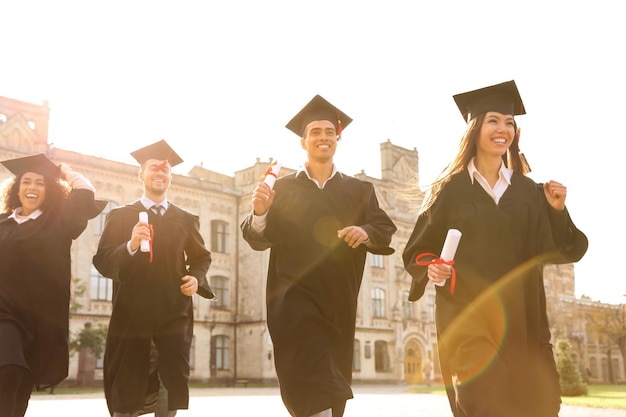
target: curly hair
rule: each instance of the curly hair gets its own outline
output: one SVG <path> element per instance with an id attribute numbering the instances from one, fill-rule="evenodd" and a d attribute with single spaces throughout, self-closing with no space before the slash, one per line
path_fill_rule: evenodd
<path id="1" fill-rule="evenodd" d="M 459 145 L 459 150 L 455 158 L 442 171 L 437 178 L 431 185 L 427 196 L 421 209 L 421 213 L 425 213 L 429 211 L 443 188 L 453 175 L 464 170 L 477 152 L 477 142 L 480 134 L 480 130 L 485 119 L 486 113 L 482 113 L 471 119 L 468 123 Z M 506 166 L 515 172 L 525 175 L 530 172 L 530 168 L 519 148 L 519 135 L 516 122 L 514 123 L 515 135 L 509 148 L 502 158 Z"/>
<path id="2" fill-rule="evenodd" d="M 70 188 L 66 182 L 57 177 L 53 178 L 44 175 L 44 183 L 46 191 L 46 197 L 41 207 L 41 211 L 56 212 L 61 209 L 69 194 Z M 22 176 L 10 178 L 3 182 L 0 188 L 1 204 L 0 213 L 10 213 L 18 207 L 22 205 L 19 198 L 19 189 Z"/>

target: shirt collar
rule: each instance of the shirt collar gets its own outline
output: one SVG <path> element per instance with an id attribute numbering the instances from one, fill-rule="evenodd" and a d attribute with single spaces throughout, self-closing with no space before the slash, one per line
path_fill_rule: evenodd
<path id="1" fill-rule="evenodd" d="M 501 166 L 499 172 L 499 179 L 506 181 L 507 184 L 510 185 L 513 171 L 505 166 L 504 161 L 502 161 Z M 473 185 L 476 176 L 478 175 L 482 176 L 475 166 L 475 157 L 473 157 L 468 164 L 467 168 L 470 179 Z"/>
<path id="2" fill-rule="evenodd" d="M 20 206 L 15 209 L 8 217 L 14 219 L 16 222 L 21 223 L 27 220 L 34 219 L 38 218 L 43 212 L 39 209 L 38 209 L 31 213 L 27 216 L 22 215 L 23 207 Z"/>
<path id="3" fill-rule="evenodd" d="M 321 185 L 314 179 L 309 175 L 307 167 L 308 163 L 305 162 L 304 164 L 300 166 L 300 167 L 296 173 L 296 177 L 298 177 L 302 175 L 306 175 L 311 181 L 315 182 L 318 186 L 318 187 L 323 188 L 325 184 L 337 174 L 342 177 L 342 175 L 337 169 L 336 165 L 333 162 L 332 171 L 330 177 Z"/>
<path id="4" fill-rule="evenodd" d="M 142 196 L 140 200 L 142 204 L 146 209 L 147 210 L 151 209 L 154 205 L 159 204 L 165 210 L 167 210 L 169 203 L 167 199 L 164 199 L 161 203 L 157 203 L 150 199 L 144 195 L 145 196 Z"/>

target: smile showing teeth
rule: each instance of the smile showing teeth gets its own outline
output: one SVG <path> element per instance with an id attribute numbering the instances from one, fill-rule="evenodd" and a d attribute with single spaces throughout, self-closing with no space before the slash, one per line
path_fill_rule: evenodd
<path id="1" fill-rule="evenodd" d="M 502 144 L 506 143 L 506 140 L 502 138 L 497 138 L 493 139 L 493 142 L 500 144 Z"/>
<path id="2" fill-rule="evenodd" d="M 28 193 L 27 192 L 26 197 L 31 199 L 36 198 L 39 196 L 36 194 Z"/>
<path id="3" fill-rule="evenodd" d="M 327 149 L 330 147 L 327 145 L 320 145 L 319 148 Z"/>

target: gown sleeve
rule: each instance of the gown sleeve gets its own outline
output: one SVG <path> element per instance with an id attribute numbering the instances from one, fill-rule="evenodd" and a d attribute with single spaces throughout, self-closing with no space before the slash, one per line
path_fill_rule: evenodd
<path id="1" fill-rule="evenodd" d="M 368 234 L 369 240 L 368 251 L 375 254 L 386 255 L 394 254 L 394 249 L 389 246 L 393 235 L 397 229 L 393 222 L 386 213 L 380 207 L 372 184 L 367 184 L 366 199 L 367 197 L 366 216 L 366 223 L 360 227 Z"/>
<path id="2" fill-rule="evenodd" d="M 89 220 L 97 216 L 104 208 L 107 202 L 103 200 L 96 200 L 93 191 L 86 189 L 73 189 L 70 193 L 63 209 L 62 220 L 65 227 L 72 239 L 76 239 L 85 229 Z"/>

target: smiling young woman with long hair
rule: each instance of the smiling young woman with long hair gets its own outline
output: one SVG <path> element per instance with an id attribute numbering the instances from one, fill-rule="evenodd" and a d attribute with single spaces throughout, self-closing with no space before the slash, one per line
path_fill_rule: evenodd
<path id="1" fill-rule="evenodd" d="M 567 187 L 553 180 L 539 185 L 527 176 L 528 166 L 519 151 L 519 131 L 514 116 L 526 113 L 515 83 L 511 81 L 454 96 L 455 100 L 468 125 L 456 156 L 431 189 L 403 253 L 405 268 L 413 277 L 409 300 L 414 301 L 422 297 L 429 282 L 436 283 L 436 318 L 440 366 L 454 417 L 557 417 L 560 406 L 559 380 L 553 356 L 542 273 L 545 263 L 568 263 L 580 260 L 587 250 L 587 237 L 574 226 L 565 206 Z M 452 266 L 433 255 L 440 253 L 449 229 L 458 229 L 462 235 Z"/>

